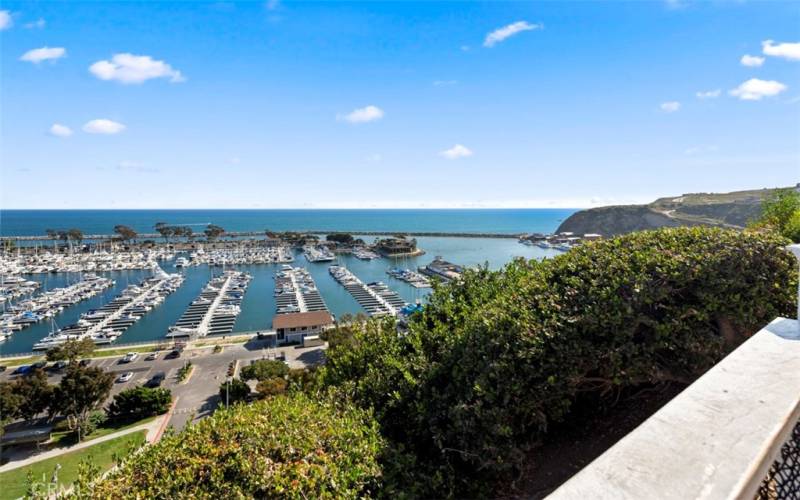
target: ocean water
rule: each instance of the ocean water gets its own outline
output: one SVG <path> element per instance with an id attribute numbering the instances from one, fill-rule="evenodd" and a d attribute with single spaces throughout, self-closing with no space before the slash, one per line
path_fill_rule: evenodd
<path id="1" fill-rule="evenodd" d="M 482 232 L 552 232 L 563 218 L 573 212 L 568 210 L 537 210 L 315 211 L 279 211 L 269 210 L 247 211 L 4 211 L 0 212 L 2 234 L 42 234 L 46 228 L 80 227 L 86 234 L 109 233 L 115 224 L 128 224 L 141 231 L 149 231 L 155 221 L 163 220 L 173 225 L 205 220 L 233 230 L 243 231 L 267 228 L 274 230 L 328 230 L 351 228 L 369 231 Z M 417 237 L 418 247 L 426 252 L 422 256 L 364 261 L 345 255 L 338 256 L 338 263 L 348 266 L 363 282 L 382 281 L 408 301 L 424 300 L 429 290 L 415 288 L 386 274 L 387 268 L 398 267 L 413 269 L 428 264 L 436 255 L 465 266 L 487 265 L 496 270 L 515 258 L 540 259 L 556 255 L 557 251 L 522 245 L 514 238 L 441 237 Z M 183 272 L 187 277 L 182 287 L 124 332 L 118 343 L 161 339 L 212 276 L 223 271 L 218 267 L 199 266 L 175 270 L 172 261 L 161 263 L 166 272 Z M 269 329 L 275 312 L 274 276 L 279 265 L 233 266 L 253 276 L 242 304 L 242 309 L 234 328 L 235 333 Z M 333 314 L 356 313 L 362 309 L 348 292 L 331 277 L 328 271 L 329 263 L 310 263 L 297 251 L 293 265 L 307 267 L 314 278 L 324 300 Z M 58 328 L 76 322 L 82 313 L 108 302 L 127 286 L 150 276 L 150 271 L 122 271 L 102 274 L 115 280 L 116 285 L 91 299 L 68 308 L 53 319 Z M 51 322 L 43 322 L 17 332 L 0 346 L 0 354 L 28 352 L 36 341 L 49 334 Z M 43 289 L 65 286 L 81 278 L 76 274 L 28 274 L 27 279 L 40 281 Z M 376 236 L 359 235 L 370 243 Z"/>
<path id="2" fill-rule="evenodd" d="M 553 232 L 559 223 L 577 210 L 573 209 L 407 209 L 388 210 L 384 209 L 320 210 L 205 210 L 14 210 L 0 209 L 0 236 L 44 235 L 47 229 L 79 228 L 86 234 L 111 234 L 115 225 L 126 225 L 141 233 L 152 233 L 156 222 L 165 222 L 171 225 L 189 225 L 199 234 L 210 222 L 230 231 L 287 231 L 359 231 L 414 232 L 502 233 L 513 234 L 529 232 Z"/>

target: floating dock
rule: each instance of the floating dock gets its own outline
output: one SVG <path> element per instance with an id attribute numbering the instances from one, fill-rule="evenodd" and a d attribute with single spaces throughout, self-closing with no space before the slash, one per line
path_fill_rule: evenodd
<path id="1" fill-rule="evenodd" d="M 141 284 L 129 286 L 126 290 L 99 309 L 86 312 L 76 324 L 64 328 L 46 337 L 33 346 L 33 350 L 45 350 L 61 344 L 69 340 L 79 340 L 90 337 L 96 345 L 110 344 L 115 341 L 123 332 L 151 310 L 163 302 L 165 297 L 179 288 L 184 281 L 184 277 L 176 274 L 168 275 L 159 269 L 160 276 L 144 280 Z"/>
<path id="2" fill-rule="evenodd" d="M 379 316 L 386 315 L 397 316 L 407 304 L 399 295 L 381 282 L 365 284 L 351 272 L 343 266 L 334 265 L 329 267 L 329 272 L 353 297 L 370 316 Z"/>
<path id="3" fill-rule="evenodd" d="M 228 334 L 232 332 L 237 317 L 240 312 L 240 306 L 251 277 L 246 273 L 235 271 L 227 271 L 221 276 L 212 278 L 203 289 L 198 298 L 193 301 L 175 325 L 171 327 L 166 336 L 170 338 L 183 337 L 201 337 L 211 334 Z"/>
<path id="4" fill-rule="evenodd" d="M 275 291 L 276 313 L 281 314 L 299 312 L 328 311 L 327 306 L 322 298 L 310 273 L 303 268 L 284 265 L 276 275 Z"/>

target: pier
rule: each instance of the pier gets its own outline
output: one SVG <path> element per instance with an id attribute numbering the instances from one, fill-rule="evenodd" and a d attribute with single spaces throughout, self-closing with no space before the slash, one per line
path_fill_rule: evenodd
<path id="1" fill-rule="evenodd" d="M 209 334 L 223 334 L 230 333 L 233 329 L 236 318 L 239 314 L 241 301 L 251 278 L 246 273 L 235 271 L 227 271 L 221 276 L 211 279 L 201 292 L 199 297 L 193 301 L 175 325 L 171 327 L 166 336 L 170 338 L 181 337 L 203 337 Z"/>
<path id="2" fill-rule="evenodd" d="M 78 340 L 86 338 L 90 338 L 94 343 L 99 345 L 112 343 L 128 328 L 153 308 L 162 303 L 165 297 L 179 288 L 184 281 L 184 277 L 180 275 L 168 275 L 159 269 L 161 275 L 146 280 L 140 285 L 131 285 L 119 295 L 99 309 L 84 313 L 78 323 L 64 328 L 44 338 L 33 346 L 33 350 L 46 350 L 61 344 L 69 340 Z"/>
<path id="3" fill-rule="evenodd" d="M 306 269 L 284 265 L 276 275 L 275 280 L 276 314 L 282 314 L 298 312 L 329 311 L 321 296 L 312 277 Z"/>
<path id="4" fill-rule="evenodd" d="M 345 267 L 334 265 L 329 268 L 330 275 L 346 289 L 366 312 L 371 316 L 377 316 L 386 315 L 397 316 L 401 310 L 407 303 L 401 299 L 397 293 L 391 290 L 384 284 L 380 282 L 372 283 L 368 285 L 364 283 Z"/>

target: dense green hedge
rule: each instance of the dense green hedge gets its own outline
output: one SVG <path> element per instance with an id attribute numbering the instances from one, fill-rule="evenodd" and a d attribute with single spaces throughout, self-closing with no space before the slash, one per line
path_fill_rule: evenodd
<path id="1" fill-rule="evenodd" d="M 344 408 L 332 402 L 320 402 L 298 393 L 290 397 L 282 396 L 273 398 L 268 401 L 219 410 L 212 416 L 178 434 L 169 436 L 136 455 L 94 487 L 91 496 L 95 498 L 252 498 L 277 497 L 300 498 L 353 498 L 369 494 L 376 486 L 381 476 L 376 457 L 382 450 L 382 442 L 376 425 L 367 412 L 352 407 Z"/>
<path id="2" fill-rule="evenodd" d="M 353 338 L 328 352 L 328 362 L 320 372 L 320 382 L 348 394 L 357 404 L 374 409 L 385 435 L 395 444 L 395 462 L 386 464 L 387 492 L 406 490 L 418 495 L 477 494 L 476 486 L 511 476 L 548 429 L 566 415 L 579 395 L 618 396 L 628 387 L 665 382 L 689 383 L 752 333 L 779 315 L 791 315 L 797 278 L 795 259 L 781 248 L 788 242 L 776 236 L 701 228 L 681 228 L 638 233 L 582 246 L 542 263 L 518 261 L 495 273 L 484 269 L 468 272 L 462 281 L 438 287 L 424 313 L 412 323 L 408 334 L 399 337 L 390 323 L 372 323 L 354 331 Z"/>

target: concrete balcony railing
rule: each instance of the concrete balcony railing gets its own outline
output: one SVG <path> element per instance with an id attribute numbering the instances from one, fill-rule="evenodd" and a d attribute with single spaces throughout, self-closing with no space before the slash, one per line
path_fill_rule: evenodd
<path id="1" fill-rule="evenodd" d="M 732 499 L 775 498 L 800 499 L 800 321 L 779 318 L 757 333 L 639 426 L 550 495 L 550 499 Z"/>

